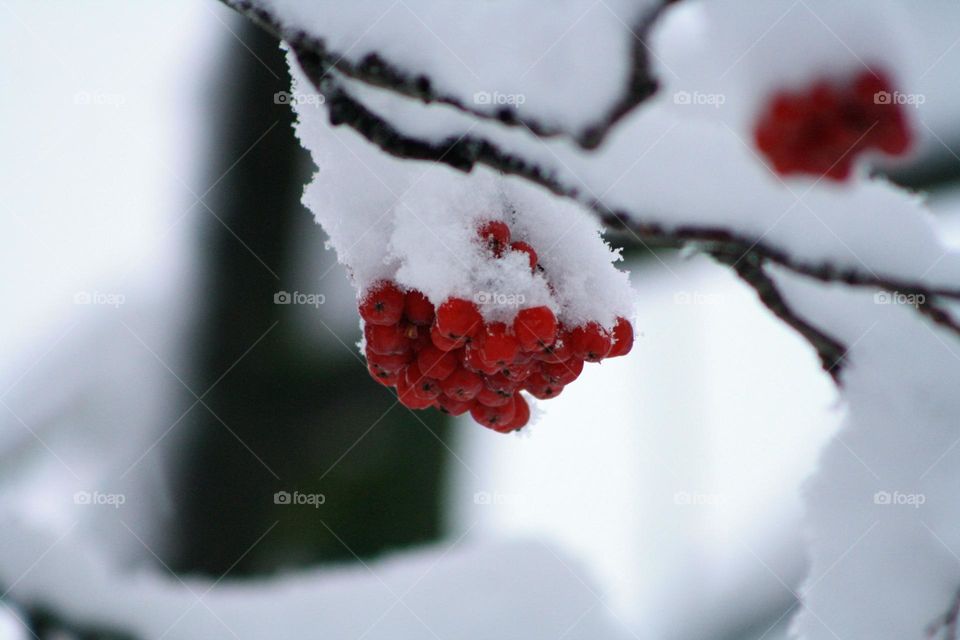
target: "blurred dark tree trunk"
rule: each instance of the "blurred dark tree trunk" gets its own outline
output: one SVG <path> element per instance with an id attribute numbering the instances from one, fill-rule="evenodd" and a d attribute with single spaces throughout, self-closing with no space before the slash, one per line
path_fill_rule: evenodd
<path id="1" fill-rule="evenodd" d="M 368 556 L 385 549 L 435 539 L 441 532 L 440 494 L 446 462 L 447 423 L 436 412 L 422 412 L 416 417 L 395 402 L 393 395 L 370 379 L 355 349 L 359 328 L 322 345 L 301 335 L 291 316 L 303 310 L 273 303 L 276 291 L 295 291 L 298 279 L 295 249 L 309 233 L 316 251 L 322 251 L 324 238 L 298 200 L 312 166 L 293 136 L 291 107 L 274 102 L 274 93 L 290 90 L 286 64 L 277 43 L 248 21 L 237 19 L 223 59 L 223 71 L 210 83 L 211 147 L 206 185 L 217 183 L 204 200 L 212 211 L 196 206 L 202 271 L 197 302 L 201 310 L 193 341 L 194 375 L 190 384 L 199 395 L 214 387 L 202 400 L 188 415 L 180 447 L 175 498 L 177 541 L 169 562 L 179 573 L 248 574 L 296 564 Z M 327 502 L 318 508 L 274 504 L 274 492 L 324 493 Z M 317 321 L 333 326 L 327 307 L 319 307 Z"/>

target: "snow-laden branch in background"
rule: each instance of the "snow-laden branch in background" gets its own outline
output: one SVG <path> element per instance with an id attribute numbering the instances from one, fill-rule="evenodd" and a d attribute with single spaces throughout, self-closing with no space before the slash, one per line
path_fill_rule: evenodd
<path id="1" fill-rule="evenodd" d="M 0 583 L 6 591 L 5 611 L 14 612 L 8 601 L 27 605 L 11 615 L 24 618 L 24 611 L 55 611 L 62 629 L 96 630 L 96 637 L 205 639 L 225 637 L 255 639 L 304 637 L 310 629 L 324 637 L 382 639 L 429 637 L 476 639 L 513 637 L 550 640 L 560 637 L 586 640 L 626 638 L 575 563 L 547 545 L 536 542 L 490 543 L 479 545 L 460 541 L 340 568 L 329 567 L 250 580 L 180 578 L 162 569 L 131 570 L 116 565 L 81 525 L 59 529 L 26 517 L 6 518 L 3 523 L 4 543 L 0 548 Z"/>
<path id="2" fill-rule="evenodd" d="M 782 269 L 772 268 L 768 271 L 787 299 L 809 322 L 830 327 L 840 339 L 851 346 L 843 381 L 846 420 L 839 433 L 822 454 L 819 469 L 806 488 L 807 533 L 811 570 L 798 595 L 805 604 L 795 621 L 795 630 L 800 638 L 923 638 L 925 629 L 955 628 L 956 595 L 960 579 L 960 533 L 957 497 L 960 434 L 957 429 L 960 404 L 955 388 L 960 377 L 960 347 L 954 335 L 902 305 L 876 305 L 872 294 L 837 285 L 825 286 Z"/>
<path id="3" fill-rule="evenodd" d="M 310 80 L 319 87 L 332 71 L 421 101 L 451 106 L 470 115 L 528 129 L 540 136 L 567 135 L 584 147 L 596 147 L 622 116 L 653 93 L 657 87 L 650 72 L 646 34 L 662 5 L 658 0 L 606 0 L 602 2 L 577 1 L 560 3 L 543 12 L 541 4 L 529 0 L 489 3 L 439 3 L 428 0 L 407 0 L 389 3 L 367 0 L 352 2 L 349 7 L 333 2 L 305 3 L 294 0 L 224 0 L 228 5 L 251 16 L 310 59 Z"/>

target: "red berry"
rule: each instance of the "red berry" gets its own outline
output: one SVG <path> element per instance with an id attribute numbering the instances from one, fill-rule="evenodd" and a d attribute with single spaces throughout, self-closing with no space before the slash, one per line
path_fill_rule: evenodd
<path id="1" fill-rule="evenodd" d="M 411 350 L 411 341 L 405 330 L 398 325 L 387 325 L 365 324 L 364 329 L 364 334 L 368 348 L 375 353 L 383 355 L 403 354 Z"/>
<path id="2" fill-rule="evenodd" d="M 444 394 L 441 394 L 435 401 L 435 406 L 443 412 L 453 416 L 457 416 L 462 415 L 469 411 L 472 404 L 472 401 L 459 401 L 448 397 Z"/>
<path id="3" fill-rule="evenodd" d="M 849 175 L 856 157 L 866 150 L 875 149 L 894 155 L 905 153 L 910 146 L 911 136 L 907 126 L 903 105 L 895 100 L 896 90 L 885 75 L 879 72 L 865 71 L 843 83 L 816 82 L 805 92 L 780 92 L 773 97 L 759 119 L 754 132 L 755 143 L 779 174 L 808 174 L 842 180 Z"/>
<path id="4" fill-rule="evenodd" d="M 460 401 L 468 401 L 473 399 L 479 392 L 483 384 L 482 378 L 477 374 L 461 367 L 457 369 L 444 380 L 440 382 L 440 386 L 444 394 L 452 399 Z"/>
<path id="5" fill-rule="evenodd" d="M 487 375 L 492 375 L 500 370 L 500 366 L 495 363 L 490 363 L 483 359 L 480 350 L 472 346 L 467 346 L 463 352 L 462 362 L 464 367 L 470 370 Z"/>
<path id="6" fill-rule="evenodd" d="M 612 347 L 607 357 L 615 357 L 627 355 L 631 351 L 634 341 L 634 332 L 631 323 L 623 317 L 618 317 L 612 333 L 613 342 Z"/>
<path id="7" fill-rule="evenodd" d="M 463 338 L 471 338 L 479 332 L 483 325 L 483 319 L 476 305 L 466 300 L 458 298 L 450 298 L 440 305 L 436 314 L 436 325 L 440 334 L 445 337 L 452 340 L 459 340 Z"/>
<path id="8" fill-rule="evenodd" d="M 533 362 L 529 362 L 510 365 L 501 370 L 500 374 L 508 380 L 515 382 L 521 382 L 531 375 L 536 369 L 536 364 Z"/>
<path id="9" fill-rule="evenodd" d="M 471 408 L 470 412 L 475 421 L 486 427 L 496 430 L 509 427 L 515 415 L 515 403 L 510 401 L 499 407 L 491 407 L 475 401 Z"/>
<path id="10" fill-rule="evenodd" d="M 431 338 L 430 331 L 426 326 L 407 325 L 406 335 L 411 338 L 410 346 L 415 354 L 424 348 L 434 346 Z"/>
<path id="11" fill-rule="evenodd" d="M 458 366 L 458 359 L 455 353 L 443 351 L 431 344 L 420 350 L 417 354 L 416 361 L 420 370 L 424 373 L 437 380 L 442 380 L 449 376 Z"/>
<path id="12" fill-rule="evenodd" d="M 538 256 L 532 246 L 525 242 L 519 241 L 510 244 L 510 248 L 515 251 L 527 253 L 531 270 L 535 272 L 538 262 Z"/>
<path id="13" fill-rule="evenodd" d="M 399 371 L 389 371 L 375 364 L 368 362 L 368 371 L 373 379 L 384 386 L 395 386 L 397 383 L 400 376 Z"/>
<path id="14" fill-rule="evenodd" d="M 370 288 L 359 305 L 359 312 L 365 323 L 375 325 L 392 325 L 398 323 L 402 318 L 404 306 L 404 294 L 390 281 L 379 281 Z"/>
<path id="15" fill-rule="evenodd" d="M 433 400 L 422 396 L 417 393 L 415 388 L 407 383 L 404 377 L 400 376 L 397 385 L 398 399 L 403 405 L 411 409 L 423 409 L 433 405 Z"/>
<path id="16" fill-rule="evenodd" d="M 408 321 L 416 325 L 425 326 L 431 325 L 434 319 L 435 311 L 434 306 L 426 297 L 423 293 L 417 290 L 411 290 L 405 295 L 404 306 L 404 315 Z"/>
<path id="17" fill-rule="evenodd" d="M 416 363 L 411 363 L 406 369 L 404 377 L 406 384 L 410 386 L 413 393 L 423 398 L 432 400 L 438 397 L 441 392 L 438 381 L 423 374 Z"/>
<path id="18" fill-rule="evenodd" d="M 404 367 L 411 361 L 413 356 L 412 352 L 400 354 L 379 354 L 371 350 L 368 343 L 365 354 L 368 362 L 387 372 L 394 372 L 398 371 Z"/>
<path id="19" fill-rule="evenodd" d="M 517 381 L 511 379 L 502 373 L 497 373 L 497 374 L 486 377 L 486 385 L 493 390 L 511 394 L 518 388 L 519 384 Z"/>
<path id="20" fill-rule="evenodd" d="M 591 322 L 584 326 L 574 328 L 570 333 L 571 348 L 574 356 L 590 362 L 598 362 L 607 357 L 611 349 L 612 343 L 610 335 L 596 322 Z"/>
<path id="21" fill-rule="evenodd" d="M 508 225 L 500 221 L 489 221 L 478 227 L 478 235 L 492 254 L 497 257 L 501 256 L 505 248 L 510 242 L 510 231 Z"/>
<path id="22" fill-rule="evenodd" d="M 548 307 L 541 306 L 520 310 L 513 321 L 513 331 L 519 342 L 522 349 L 529 352 L 535 351 L 551 345 L 555 342 L 557 331 L 557 322 L 553 313 Z"/>
<path id="23" fill-rule="evenodd" d="M 519 351 L 515 357 L 513 364 L 518 365 L 525 364 L 529 364 L 535 362 L 534 354 L 522 351 Z"/>
<path id="24" fill-rule="evenodd" d="M 517 338 L 509 333 L 506 325 L 501 322 L 494 322 L 486 326 L 484 331 L 480 335 L 479 355 L 485 362 L 502 367 L 513 363 L 520 347 Z"/>
<path id="25" fill-rule="evenodd" d="M 553 363 L 563 362 L 569 359 L 572 355 L 569 332 L 562 330 L 558 330 L 558 335 L 556 340 L 552 345 L 544 347 L 533 353 L 537 361 Z"/>
<path id="26" fill-rule="evenodd" d="M 514 417 L 508 424 L 503 427 L 496 429 L 498 432 L 506 433 L 518 430 L 524 427 L 529 422 L 530 416 L 530 412 L 529 405 L 520 393 L 516 393 L 513 397 L 514 407 Z"/>
<path id="27" fill-rule="evenodd" d="M 547 380 L 542 374 L 534 374 L 527 379 L 523 387 L 535 397 L 542 400 L 553 398 L 560 394 L 564 387 L 560 384 Z"/>
<path id="28" fill-rule="evenodd" d="M 443 351 L 452 351 L 457 349 L 462 346 L 463 341 L 459 340 L 452 340 L 441 335 L 436 325 L 430 328 L 430 337 L 433 345 Z"/>
<path id="29" fill-rule="evenodd" d="M 476 396 L 476 401 L 485 405 L 493 407 L 502 406 L 511 400 L 512 392 L 499 391 L 492 389 L 488 386 L 484 385 Z"/>
<path id="30" fill-rule="evenodd" d="M 572 358 L 566 361 L 558 363 L 543 363 L 541 367 L 541 374 L 544 379 L 551 382 L 565 386 L 576 380 L 582 372 L 584 365 L 584 361 L 578 358 Z"/>

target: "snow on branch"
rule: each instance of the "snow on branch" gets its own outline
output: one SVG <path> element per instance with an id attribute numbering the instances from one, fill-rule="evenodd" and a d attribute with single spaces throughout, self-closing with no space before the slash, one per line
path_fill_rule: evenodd
<path id="1" fill-rule="evenodd" d="M 539 136 L 568 136 L 587 149 L 598 146 L 615 123 L 655 91 L 656 83 L 651 75 L 645 34 L 663 5 L 653 0 L 561 3 L 545 13 L 535 2 L 483 3 L 436 3 L 420 0 L 391 3 L 364 1 L 352 3 L 349 9 L 331 2 L 328 8 L 286 0 L 223 0 L 228 5 L 253 18 L 289 44 L 299 55 L 310 57 L 308 76 L 317 87 L 333 72 L 428 103 L 448 105 L 473 116 L 527 129 Z M 490 47 L 490 33 L 496 33 L 498 46 Z"/>
<path id="2" fill-rule="evenodd" d="M 549 640 L 562 636 L 581 640 L 628 637 L 599 602 L 596 592 L 575 561 L 544 544 L 532 541 L 444 544 L 343 566 L 330 566 L 249 579 L 178 577 L 161 567 L 132 569 L 118 565 L 103 542 L 80 525 L 68 533 L 27 516 L 4 519 L 4 545 L 0 547 L 0 581 L 11 588 L 4 601 L 14 600 L 39 629 L 76 633 L 76 637 L 126 640 L 169 637 L 196 640 L 212 638 L 294 638 L 314 634 L 322 637 L 385 640 L 400 637 L 455 637 L 469 639 L 507 637 L 520 631 L 530 639 Z"/>

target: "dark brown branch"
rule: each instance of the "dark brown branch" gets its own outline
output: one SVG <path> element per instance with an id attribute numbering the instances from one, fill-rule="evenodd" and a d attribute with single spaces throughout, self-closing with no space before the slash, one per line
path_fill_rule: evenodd
<path id="1" fill-rule="evenodd" d="M 926 633 L 927 637 L 931 639 L 935 638 L 939 635 L 941 640 L 958 640 L 958 617 L 960 617 L 960 590 L 954 597 L 947 612 L 928 626 Z"/>
<path id="2" fill-rule="evenodd" d="M 847 349 L 841 342 L 808 322 L 795 312 L 783 298 L 772 279 L 764 271 L 762 258 L 752 254 L 742 259 L 726 253 L 716 252 L 711 254 L 718 261 L 731 267 L 741 279 L 754 289 L 760 300 L 773 314 L 795 330 L 809 343 L 814 347 L 820 359 L 822 368 L 832 377 L 835 383 L 840 384 L 839 377 Z"/>

